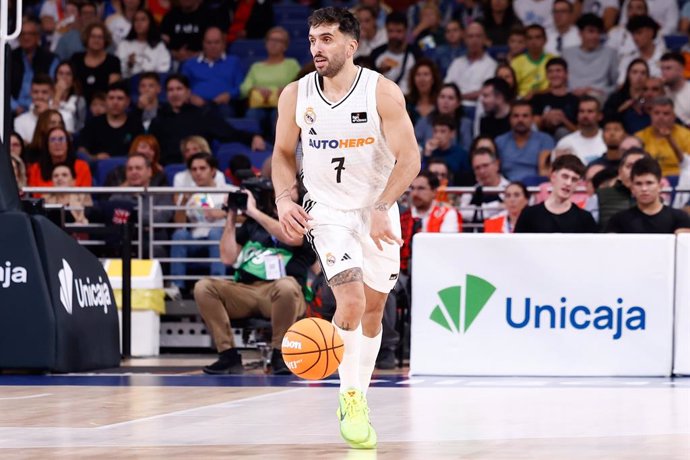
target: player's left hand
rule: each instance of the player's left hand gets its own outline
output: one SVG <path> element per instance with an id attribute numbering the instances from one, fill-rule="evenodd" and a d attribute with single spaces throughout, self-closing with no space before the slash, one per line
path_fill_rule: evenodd
<path id="1" fill-rule="evenodd" d="M 388 213 L 388 210 L 381 210 L 374 207 L 371 210 L 370 225 L 370 236 L 379 250 L 384 251 L 381 242 L 389 244 L 397 244 L 401 247 L 403 243 L 402 239 L 395 235 L 392 230 L 392 227 Z"/>

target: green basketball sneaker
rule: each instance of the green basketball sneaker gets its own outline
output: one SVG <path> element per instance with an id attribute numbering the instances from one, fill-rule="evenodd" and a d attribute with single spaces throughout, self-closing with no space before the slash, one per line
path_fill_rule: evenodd
<path id="1" fill-rule="evenodd" d="M 376 433 L 369 421 L 369 411 L 366 399 L 361 391 L 354 389 L 350 389 L 340 395 L 339 401 L 340 405 L 337 411 L 337 415 L 340 422 L 340 431 L 343 438 L 352 448 L 369 449 L 376 447 L 377 439 Z"/>

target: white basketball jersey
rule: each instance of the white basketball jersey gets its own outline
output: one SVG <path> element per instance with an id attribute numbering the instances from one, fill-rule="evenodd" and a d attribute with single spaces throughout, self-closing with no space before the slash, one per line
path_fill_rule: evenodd
<path id="1" fill-rule="evenodd" d="M 336 209 L 347 210 L 359 209 L 372 206 L 385 187 L 395 162 L 394 156 L 386 144 L 382 131 L 376 103 L 376 88 L 380 73 L 360 67 L 351 89 L 340 101 L 333 102 L 326 99 L 321 87 L 321 79 L 315 71 L 299 80 L 296 114 L 296 121 L 301 129 L 301 141 L 303 153 L 302 166 L 305 187 L 311 200 Z"/>

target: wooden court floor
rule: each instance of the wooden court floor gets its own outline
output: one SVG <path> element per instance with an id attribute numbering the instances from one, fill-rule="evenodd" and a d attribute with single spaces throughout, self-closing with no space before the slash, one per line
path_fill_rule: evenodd
<path id="1" fill-rule="evenodd" d="M 350 450 L 339 438 L 336 416 L 337 380 L 311 384 L 291 378 L 272 378 L 259 375 L 244 377 L 211 377 L 200 375 L 143 375 L 0 376 L 0 458 L 133 458 L 370 459 L 679 459 L 690 460 L 690 379 L 650 379 L 464 378 L 414 377 L 392 374 L 379 375 L 369 393 L 372 421 L 380 436 L 377 451 Z"/>

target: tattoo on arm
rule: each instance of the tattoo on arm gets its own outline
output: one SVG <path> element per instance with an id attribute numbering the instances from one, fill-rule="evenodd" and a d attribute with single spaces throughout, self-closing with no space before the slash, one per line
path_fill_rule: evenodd
<path id="1" fill-rule="evenodd" d="M 361 268 L 352 268 L 339 273 L 332 277 L 328 284 L 332 287 L 339 286 L 347 283 L 356 282 L 363 282 L 363 274 Z"/>
<path id="2" fill-rule="evenodd" d="M 383 212 L 389 211 L 388 210 L 391 206 L 390 204 L 383 202 L 377 202 L 374 206 L 375 210 Z"/>
<path id="3" fill-rule="evenodd" d="M 345 322 L 341 324 L 336 324 L 339 328 L 345 331 L 349 331 L 355 329 L 353 328 L 352 328 L 348 322 Z"/>

